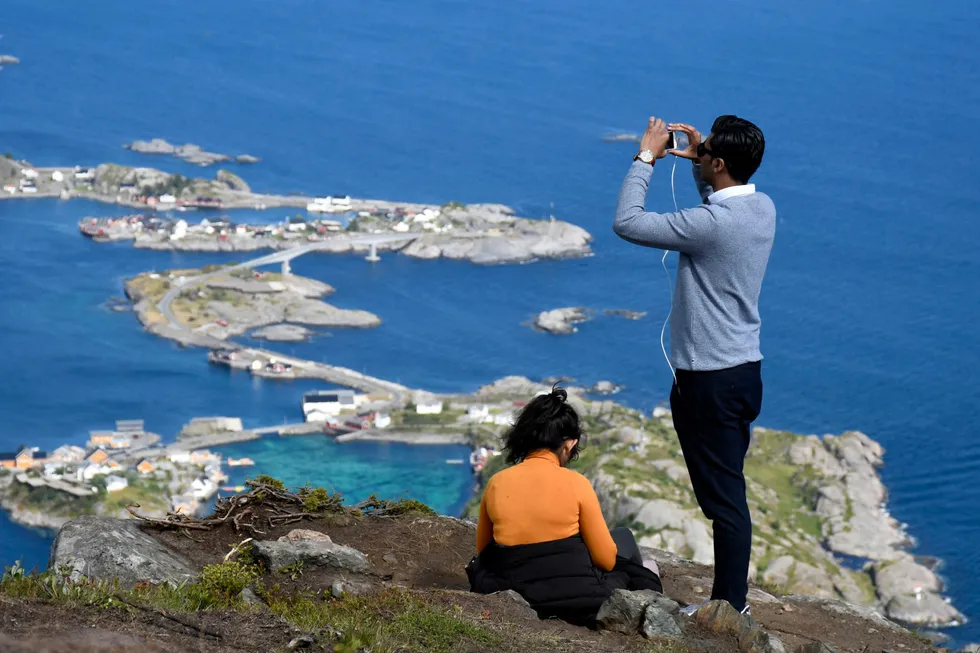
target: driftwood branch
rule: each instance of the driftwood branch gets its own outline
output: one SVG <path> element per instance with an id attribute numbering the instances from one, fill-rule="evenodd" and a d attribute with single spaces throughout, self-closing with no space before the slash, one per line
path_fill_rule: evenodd
<path id="1" fill-rule="evenodd" d="M 174 622 L 208 636 L 218 639 L 223 639 L 222 633 L 191 622 L 178 616 L 173 615 L 162 609 L 154 607 L 142 605 L 131 601 L 118 594 L 114 594 L 114 598 L 122 603 L 145 612 L 156 614 Z"/>

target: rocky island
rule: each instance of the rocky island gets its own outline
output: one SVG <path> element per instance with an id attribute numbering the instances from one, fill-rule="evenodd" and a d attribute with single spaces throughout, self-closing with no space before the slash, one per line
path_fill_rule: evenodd
<path id="1" fill-rule="evenodd" d="M 15 65 L 20 63 L 20 59 L 14 56 L 10 55 L 0 55 L 0 66 L 7 65 Z"/>
<path id="2" fill-rule="evenodd" d="M 536 330 L 561 335 L 571 334 L 577 332 L 576 324 L 582 323 L 593 319 L 597 311 L 583 307 L 565 307 L 541 312 L 534 319 L 530 326 Z M 632 320 L 639 320 L 646 316 L 646 312 L 634 311 L 619 309 L 603 310 L 602 313 L 607 316 L 617 316 Z"/>
<path id="3" fill-rule="evenodd" d="M 125 293 L 134 303 L 134 309 L 140 321 L 148 331 L 187 344 L 208 345 L 258 329 L 256 337 L 272 340 L 288 340 L 309 336 L 309 330 L 298 331 L 297 325 L 324 327 L 369 328 L 379 325 L 381 321 L 377 316 L 366 311 L 339 308 L 322 301 L 322 297 L 334 292 L 333 288 L 321 282 L 291 274 L 264 272 L 233 266 L 215 266 L 197 270 L 176 270 L 159 273 L 146 273 L 125 281 Z M 275 332 L 265 327 L 276 326 Z"/>
<path id="4" fill-rule="evenodd" d="M 259 162 L 260 158 L 247 154 L 242 154 L 234 156 L 206 151 L 200 146 L 195 144 L 174 145 L 161 138 L 154 138 L 148 141 L 138 140 L 125 144 L 124 148 L 138 153 L 154 155 L 171 155 L 196 165 L 207 166 L 217 163 L 233 161 L 243 164 L 251 164 Z"/>

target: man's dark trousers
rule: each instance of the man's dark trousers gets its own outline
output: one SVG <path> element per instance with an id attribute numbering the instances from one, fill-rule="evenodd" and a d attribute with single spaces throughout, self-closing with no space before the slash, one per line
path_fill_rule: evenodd
<path id="1" fill-rule="evenodd" d="M 746 487 L 743 473 L 744 459 L 750 443 L 750 426 L 760 412 L 762 399 L 761 362 L 752 362 L 724 370 L 695 372 L 678 369 L 670 397 L 674 425 L 680 442 L 697 500 L 704 514 L 713 524 L 715 572 L 712 600 L 726 600 L 740 611 L 746 606 L 747 580 L 751 551 L 752 525 L 746 498 Z"/>

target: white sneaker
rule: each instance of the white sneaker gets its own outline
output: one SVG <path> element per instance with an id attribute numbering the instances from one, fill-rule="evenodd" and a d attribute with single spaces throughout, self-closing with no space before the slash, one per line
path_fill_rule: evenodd
<path id="1" fill-rule="evenodd" d="M 697 611 L 699 609 L 709 601 L 705 600 L 698 604 L 694 604 L 690 605 L 680 608 L 679 612 L 688 616 L 693 616 Z"/>

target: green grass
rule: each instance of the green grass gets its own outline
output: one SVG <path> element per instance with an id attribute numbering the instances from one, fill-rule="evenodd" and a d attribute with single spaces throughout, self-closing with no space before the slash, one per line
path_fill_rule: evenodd
<path id="1" fill-rule="evenodd" d="M 466 616 L 458 609 L 433 605 L 412 594 L 397 590 L 389 590 L 378 595 L 364 598 L 353 597 L 338 601 L 328 601 L 306 598 L 291 598 L 271 601 L 270 608 L 288 622 L 307 632 L 322 632 L 327 640 L 340 639 L 339 646 L 355 650 L 355 646 L 368 647 L 375 653 L 413 652 L 424 653 L 446 653 L 477 648 L 489 650 L 510 649 L 508 639 L 493 627 Z"/>

